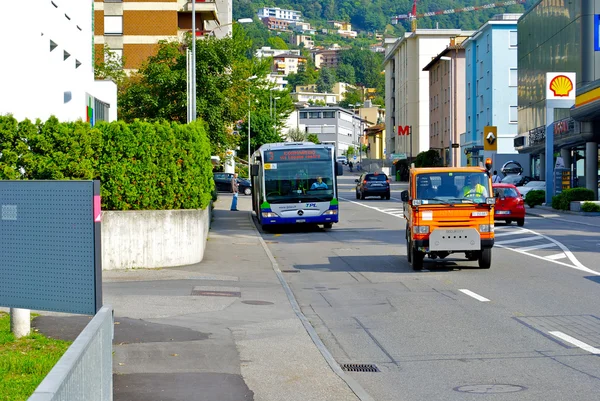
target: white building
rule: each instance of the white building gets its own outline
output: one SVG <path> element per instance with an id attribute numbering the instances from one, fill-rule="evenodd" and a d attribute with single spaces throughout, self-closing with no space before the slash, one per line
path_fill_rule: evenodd
<path id="1" fill-rule="evenodd" d="M 282 91 L 287 87 L 288 82 L 283 75 L 274 73 L 271 73 L 266 76 L 266 78 L 268 81 L 273 83 L 277 89 L 277 90 Z"/>
<path id="2" fill-rule="evenodd" d="M 117 116 L 116 104 L 117 100 L 116 84 L 108 81 L 94 82 L 93 59 L 92 1 L 62 0 L 54 2 L 48 1 L 38 2 L 27 10 L 27 29 L 23 29 L 23 19 L 15 16 L 23 16 L 23 2 L 6 1 L 0 2 L 0 37 L 6 38 L 0 46 L 1 53 L 5 55 L 0 66 L 0 115 L 11 114 L 18 120 L 29 119 L 34 121 L 38 118 L 44 121 L 54 114 L 60 121 L 91 120 L 116 120 Z"/>
<path id="3" fill-rule="evenodd" d="M 473 32 L 456 29 L 419 29 L 415 32 L 407 32 L 403 38 L 385 39 L 386 54 L 384 62 L 385 70 L 385 100 L 387 136 L 386 153 L 387 158 L 393 153 L 398 154 L 405 154 L 408 158 L 417 156 L 420 152 L 429 150 L 429 72 L 422 70 L 428 63 L 450 44 L 450 38 L 460 36 L 470 36 Z M 398 135 L 398 127 L 411 126 L 412 135 Z"/>
<path id="4" fill-rule="evenodd" d="M 261 48 L 256 50 L 256 58 L 260 59 L 265 58 L 272 57 L 276 57 L 283 54 L 291 55 L 300 56 L 301 54 L 300 50 L 275 49 L 273 49 L 270 47 L 265 46 Z"/>
<path id="5" fill-rule="evenodd" d="M 267 18 L 272 18 L 289 21 L 301 21 L 301 12 L 292 10 L 281 9 L 277 7 L 265 7 L 260 9 L 259 9 L 257 14 L 260 19 Z"/>

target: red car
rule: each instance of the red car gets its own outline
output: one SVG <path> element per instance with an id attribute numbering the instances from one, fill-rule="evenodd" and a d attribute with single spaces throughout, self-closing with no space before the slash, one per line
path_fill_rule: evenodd
<path id="1" fill-rule="evenodd" d="M 494 195 L 496 198 L 494 220 L 504 220 L 507 224 L 511 224 L 513 221 L 517 221 L 518 226 L 523 226 L 525 219 L 525 210 L 524 201 L 516 187 L 512 184 L 498 183 L 494 183 L 493 186 Z"/>

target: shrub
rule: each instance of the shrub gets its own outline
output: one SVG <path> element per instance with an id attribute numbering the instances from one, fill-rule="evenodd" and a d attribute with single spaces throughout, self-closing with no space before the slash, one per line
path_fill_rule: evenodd
<path id="1" fill-rule="evenodd" d="M 533 208 L 537 205 L 541 205 L 544 203 L 545 199 L 545 191 L 543 190 L 530 190 L 526 195 L 525 199 L 525 203 L 532 208 Z"/>
<path id="2" fill-rule="evenodd" d="M 564 190 L 561 194 L 554 197 L 553 198 L 552 208 L 559 210 L 570 210 L 570 202 L 577 201 L 585 201 L 594 200 L 594 191 L 584 188 L 573 188 Z M 554 198 L 557 198 L 556 203 Z"/>
<path id="3" fill-rule="evenodd" d="M 581 210 L 585 212 L 600 212 L 600 205 L 590 202 L 584 202 L 581 206 Z"/>

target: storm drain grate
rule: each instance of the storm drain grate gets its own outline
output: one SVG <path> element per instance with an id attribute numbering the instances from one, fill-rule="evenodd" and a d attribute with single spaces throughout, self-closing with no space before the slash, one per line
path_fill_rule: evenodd
<path id="1" fill-rule="evenodd" d="M 372 364 L 342 364 L 340 365 L 343 371 L 354 372 L 380 372 L 376 365 Z"/>
<path id="2" fill-rule="evenodd" d="M 299 273 L 300 271 L 301 270 L 293 269 L 290 269 L 286 270 L 281 270 L 281 272 L 286 273 Z"/>

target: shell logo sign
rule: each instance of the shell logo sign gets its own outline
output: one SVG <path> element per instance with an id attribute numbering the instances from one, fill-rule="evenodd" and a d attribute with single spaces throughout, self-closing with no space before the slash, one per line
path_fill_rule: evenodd
<path id="1" fill-rule="evenodd" d="M 546 90 L 546 99 L 551 100 L 575 100 L 575 73 L 546 73 L 546 80 L 547 85 Z"/>

